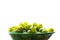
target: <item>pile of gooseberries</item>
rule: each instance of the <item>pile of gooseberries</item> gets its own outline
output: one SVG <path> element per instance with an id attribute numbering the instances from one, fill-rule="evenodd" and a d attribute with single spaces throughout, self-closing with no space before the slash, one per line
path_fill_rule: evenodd
<path id="1" fill-rule="evenodd" d="M 26 32 L 27 33 L 38 33 L 36 32 L 43 33 L 47 33 L 54 32 L 54 29 L 53 28 L 49 28 L 49 29 L 44 28 L 42 24 L 39 24 L 35 22 L 32 24 L 30 24 L 26 22 L 23 22 L 19 24 L 20 25 L 14 26 L 9 28 L 9 32 L 13 32 L 22 33 Z"/>

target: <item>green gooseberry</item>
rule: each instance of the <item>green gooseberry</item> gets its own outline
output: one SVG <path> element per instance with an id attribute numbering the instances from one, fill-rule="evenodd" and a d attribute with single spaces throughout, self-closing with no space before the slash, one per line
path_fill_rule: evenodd
<path id="1" fill-rule="evenodd" d="M 43 28 L 41 28 L 40 27 L 39 32 L 42 32 L 43 30 Z"/>
<path id="2" fill-rule="evenodd" d="M 26 25 L 28 26 L 24 26 L 25 30 L 28 31 L 30 29 L 31 25 Z"/>
<path id="3" fill-rule="evenodd" d="M 18 29 L 18 26 L 13 26 L 13 30 L 14 30 Z"/>
<path id="4" fill-rule="evenodd" d="M 23 23 L 20 23 L 19 26 L 23 26 Z"/>
<path id="5" fill-rule="evenodd" d="M 39 29 L 43 27 L 43 25 L 42 24 L 38 24 L 37 27 Z"/>
<path id="6" fill-rule="evenodd" d="M 29 24 L 27 22 L 23 22 L 24 26 L 25 25 Z"/>
<path id="7" fill-rule="evenodd" d="M 43 27 L 43 25 L 42 24 L 38 24 L 36 30 L 39 31 L 39 29 Z"/>
<path id="8" fill-rule="evenodd" d="M 47 29 L 43 29 L 42 31 L 43 33 L 47 33 Z"/>
<path id="9" fill-rule="evenodd" d="M 36 33 L 36 29 L 37 28 L 33 27 L 30 29 L 30 33 Z"/>
<path id="10" fill-rule="evenodd" d="M 19 27 L 16 31 L 17 32 L 23 32 L 24 30 L 24 28 L 23 27 Z"/>
<path id="11" fill-rule="evenodd" d="M 49 28 L 48 31 L 49 32 L 54 32 L 54 29 L 53 28 Z"/>
<path id="12" fill-rule="evenodd" d="M 35 22 L 31 25 L 36 26 L 37 26 L 37 23 Z"/>
<path id="13" fill-rule="evenodd" d="M 8 31 L 11 32 L 13 31 L 13 28 L 11 26 Z"/>

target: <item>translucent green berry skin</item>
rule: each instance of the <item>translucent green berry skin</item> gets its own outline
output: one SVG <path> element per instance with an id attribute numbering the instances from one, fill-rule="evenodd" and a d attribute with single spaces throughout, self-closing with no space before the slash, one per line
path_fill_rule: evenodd
<path id="1" fill-rule="evenodd" d="M 47 30 L 44 30 L 41 32 L 46 33 L 47 33 Z"/>
<path id="2" fill-rule="evenodd" d="M 44 30 L 41 28 L 40 27 L 39 32 L 42 32 Z"/>
<path id="3" fill-rule="evenodd" d="M 43 27 L 43 25 L 42 24 L 38 24 L 37 27 L 38 29 L 39 27 L 39 29 Z"/>
<path id="4" fill-rule="evenodd" d="M 27 22 L 23 22 L 24 26 L 25 25 L 29 24 Z"/>
<path id="5" fill-rule="evenodd" d="M 37 24 L 35 21 L 33 24 L 33 27 L 38 25 Z"/>
<path id="6" fill-rule="evenodd" d="M 19 27 L 16 31 L 16 32 L 20 32 L 20 33 L 24 31 L 24 28 L 23 27 Z"/>
<path id="7" fill-rule="evenodd" d="M 38 24 L 36 30 L 39 31 L 39 29 L 43 28 L 43 25 L 42 24 Z"/>
<path id="8" fill-rule="evenodd" d="M 21 24 L 20 22 L 19 26 L 23 26 L 22 22 Z"/>
<path id="9" fill-rule="evenodd" d="M 30 33 L 36 33 L 36 28 L 33 27 L 30 29 Z"/>
<path id="10" fill-rule="evenodd" d="M 49 32 L 54 32 L 54 29 L 53 28 L 49 28 L 48 31 Z"/>
<path id="11" fill-rule="evenodd" d="M 13 30 L 13 28 L 9 28 L 9 32 L 12 32 Z"/>

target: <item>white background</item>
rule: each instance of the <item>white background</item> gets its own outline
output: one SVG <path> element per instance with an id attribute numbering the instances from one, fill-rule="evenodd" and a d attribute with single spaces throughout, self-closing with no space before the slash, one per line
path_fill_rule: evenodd
<path id="1" fill-rule="evenodd" d="M 14 25 L 16 25 L 21 22 L 26 21 L 31 23 L 32 22 L 36 22 L 41 23 L 45 26 L 44 27 L 48 28 L 49 27 L 54 27 L 55 31 L 55 32 L 51 37 L 49 40 L 59 40 L 60 38 L 60 30 L 59 32 L 60 28 L 60 1 L 58 0 L 0 0 L 0 40 L 12 40 L 9 35 L 8 32 L 8 27 Z"/>

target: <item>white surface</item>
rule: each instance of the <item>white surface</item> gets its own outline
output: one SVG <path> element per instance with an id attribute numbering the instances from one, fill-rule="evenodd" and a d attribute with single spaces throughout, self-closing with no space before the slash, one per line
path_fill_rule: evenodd
<path id="1" fill-rule="evenodd" d="M 39 23 L 41 23 L 46 27 L 54 27 L 55 29 L 55 34 L 53 34 L 49 40 L 59 40 L 60 38 L 59 39 L 60 35 L 60 30 L 59 32 L 60 28 L 60 0 L 0 0 L 0 40 L 12 40 L 9 35 L 7 30 L 9 26 L 15 25 L 19 23 L 20 22 L 26 21 L 32 23 L 30 22 L 35 22 L 35 21 Z"/>

